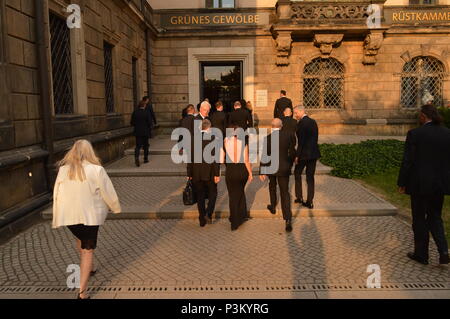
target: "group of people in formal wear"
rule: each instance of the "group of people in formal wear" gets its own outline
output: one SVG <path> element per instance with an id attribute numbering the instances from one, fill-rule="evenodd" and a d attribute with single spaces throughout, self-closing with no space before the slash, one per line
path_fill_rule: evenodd
<path id="1" fill-rule="evenodd" d="M 440 265 L 450 263 L 442 216 L 444 195 L 450 195 L 450 130 L 442 125 L 442 119 L 434 105 L 424 105 L 420 111 L 421 126 L 408 132 L 403 159 L 398 180 L 399 193 L 410 194 L 413 221 L 414 251 L 407 254 L 409 258 L 426 266 L 429 262 L 429 238 L 431 234 L 438 248 Z M 97 245 L 99 226 L 104 224 L 108 212 L 121 213 L 121 205 L 113 185 L 89 141 L 77 140 L 58 165 L 59 169 L 53 192 L 53 228 L 65 226 L 74 235 L 80 256 L 80 288 L 77 299 L 89 299 L 87 292 L 89 278 L 94 275 L 93 253 Z M 246 129 L 253 126 L 251 112 L 239 101 L 234 102 L 234 112 L 225 115 L 221 103 L 216 104 L 216 111 L 210 114 L 211 106 L 206 100 L 200 104 L 197 115 L 194 106 L 188 105 L 180 125 L 189 129 L 199 120 L 202 137 L 211 133 L 211 127 L 227 130 L 219 156 L 220 160 L 212 163 L 204 160 L 198 162 L 192 161 L 187 165 L 187 177 L 193 183 L 197 196 L 200 227 L 212 222 L 217 196 L 217 186 L 221 178 L 221 163 L 226 165 L 225 179 L 229 199 L 231 230 L 236 230 L 250 218 L 245 195 L 245 186 L 254 179 L 249 157 L 248 140 L 240 138 L 236 132 L 240 129 Z M 266 208 L 275 215 L 277 203 L 277 186 L 280 190 L 281 208 L 287 232 L 292 231 L 292 217 L 289 179 L 294 165 L 296 203 L 313 209 L 314 189 L 314 175 L 317 161 L 320 156 L 318 145 L 318 128 L 316 122 L 309 117 L 302 106 L 292 107 L 292 103 L 286 96 L 286 92 L 282 91 L 275 107 L 271 134 L 264 139 L 264 150 L 259 173 L 261 181 L 269 180 L 270 203 Z M 137 152 L 144 146 L 144 159 L 148 161 L 148 139 L 151 127 L 157 123 L 154 113 L 145 97 L 133 114 L 131 120 L 136 138 Z M 301 174 L 305 168 L 308 187 L 306 201 L 302 197 Z M 275 171 L 268 171 L 274 152 L 278 154 L 279 164 Z M 201 150 L 205 149 L 211 141 L 206 138 L 201 138 Z M 147 128 L 141 131 L 140 126 Z"/>
<path id="2" fill-rule="evenodd" d="M 223 105 L 220 101 L 215 104 L 215 111 L 211 111 L 212 107 L 208 101 L 203 101 L 199 106 L 198 113 L 192 104 L 188 105 L 183 112 L 183 117 L 180 122 L 180 126 L 186 129 L 194 136 L 195 123 L 201 126 L 202 139 L 197 140 L 202 143 L 202 152 L 210 143 L 214 143 L 211 136 L 204 138 L 204 135 L 211 135 L 211 128 L 219 129 L 222 133 L 223 141 L 219 161 L 208 161 L 203 158 L 199 161 L 194 161 L 192 153 L 187 166 L 187 176 L 192 182 L 197 199 L 200 226 L 204 227 L 207 223 L 211 223 L 217 197 L 217 184 L 220 180 L 222 163 L 225 167 L 225 179 L 228 192 L 231 228 L 234 231 L 251 217 L 246 202 L 245 189 L 247 184 L 253 180 L 253 173 L 249 157 L 249 137 L 247 133 L 242 139 L 237 130 L 246 131 L 253 126 L 252 112 L 242 105 L 248 105 L 239 100 L 234 103 L 234 110 L 228 113 L 224 112 Z M 277 185 L 280 190 L 281 209 L 286 225 L 284 229 L 288 232 L 292 231 L 292 213 L 289 189 L 289 182 L 294 164 L 296 202 L 312 210 L 313 206 L 316 163 L 320 156 L 318 141 L 318 127 L 316 121 L 308 116 L 305 110 L 302 106 L 293 107 L 292 102 L 286 95 L 286 91 L 282 90 L 274 108 L 274 118 L 271 123 L 272 131 L 264 140 L 259 176 L 262 181 L 269 180 L 270 203 L 266 207 L 271 214 L 276 214 L 277 200 Z M 304 200 L 302 188 L 302 174 L 306 167 L 307 196 Z M 278 166 L 274 171 L 268 170 L 272 165 L 273 154 L 278 160 Z M 195 148 L 192 137 L 190 150 Z"/>

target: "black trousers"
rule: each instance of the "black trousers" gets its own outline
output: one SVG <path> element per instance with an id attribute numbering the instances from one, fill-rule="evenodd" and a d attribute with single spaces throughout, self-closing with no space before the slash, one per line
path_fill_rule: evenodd
<path id="1" fill-rule="evenodd" d="M 197 205 L 199 213 L 199 219 L 203 219 L 207 216 L 211 217 L 214 211 L 217 198 L 217 184 L 213 181 L 196 181 L 192 183 L 197 197 Z M 208 200 L 208 205 L 206 205 L 206 200 Z"/>
<path id="2" fill-rule="evenodd" d="M 143 148 L 144 152 L 144 160 L 146 160 L 148 159 L 149 147 L 149 137 L 147 136 L 136 136 L 135 158 L 138 159 L 139 157 L 141 148 Z"/>
<path id="3" fill-rule="evenodd" d="M 448 254 L 448 244 L 445 236 L 445 232 L 442 217 L 442 211 L 444 199 L 444 195 L 435 194 L 433 195 L 411 195 L 411 204 L 413 221 L 412 225 L 414 236 L 415 255 L 424 259 L 428 259 L 429 255 L 429 233 L 431 233 L 440 254 Z"/>
<path id="4" fill-rule="evenodd" d="M 283 219 L 287 221 L 287 220 L 291 220 L 292 216 L 291 205 L 291 200 L 289 190 L 289 180 L 290 176 L 269 176 L 269 188 L 271 207 L 275 208 L 277 204 L 277 182 L 280 189 L 280 195 Z"/>
<path id="5" fill-rule="evenodd" d="M 245 191 L 245 187 L 249 176 L 248 172 L 244 163 L 228 163 L 226 166 L 226 184 L 228 192 L 229 197 L 230 219 L 231 225 L 234 227 L 238 227 L 249 217 L 248 215 Z"/>
<path id="6" fill-rule="evenodd" d="M 315 190 L 315 175 L 317 159 L 312 159 L 310 160 L 300 160 L 298 164 L 295 167 L 294 173 L 295 177 L 295 193 L 297 199 L 303 199 L 302 184 L 302 178 L 301 176 L 306 166 L 307 195 L 307 202 L 312 203 L 314 198 Z"/>

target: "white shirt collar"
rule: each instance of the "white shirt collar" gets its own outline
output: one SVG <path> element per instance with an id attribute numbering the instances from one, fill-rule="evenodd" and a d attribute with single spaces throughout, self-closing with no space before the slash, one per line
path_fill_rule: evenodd
<path id="1" fill-rule="evenodd" d="M 277 131 L 281 130 L 281 128 L 272 128 L 272 131 Z"/>

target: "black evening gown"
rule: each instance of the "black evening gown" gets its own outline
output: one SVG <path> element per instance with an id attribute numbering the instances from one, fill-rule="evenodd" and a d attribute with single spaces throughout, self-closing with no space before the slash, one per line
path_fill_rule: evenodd
<path id="1" fill-rule="evenodd" d="M 247 219 L 248 215 L 246 199 L 245 192 L 245 188 L 249 175 L 245 163 L 238 163 L 226 162 L 226 175 L 225 177 L 229 198 L 230 220 L 232 228 L 237 228 Z"/>

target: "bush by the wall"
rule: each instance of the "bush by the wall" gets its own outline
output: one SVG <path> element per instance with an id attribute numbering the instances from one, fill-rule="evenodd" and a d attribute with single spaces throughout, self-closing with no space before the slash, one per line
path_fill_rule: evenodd
<path id="1" fill-rule="evenodd" d="M 320 148 L 322 155 L 321 162 L 326 165 L 333 167 L 331 174 L 339 177 L 350 178 L 369 175 L 383 172 L 391 168 L 400 166 L 402 159 L 404 147 L 404 142 L 396 140 L 369 140 L 354 144 L 344 144 L 340 145 L 330 144 L 321 144 Z"/>
<path id="2" fill-rule="evenodd" d="M 443 118 L 444 120 L 444 125 L 449 128 L 450 128 L 450 107 L 441 107 L 437 110 L 439 110 L 439 112 Z"/>

